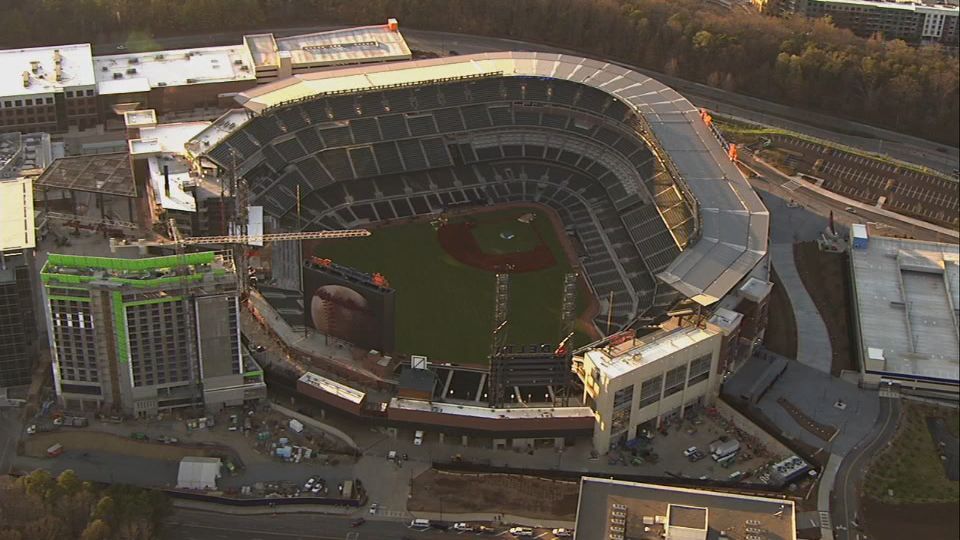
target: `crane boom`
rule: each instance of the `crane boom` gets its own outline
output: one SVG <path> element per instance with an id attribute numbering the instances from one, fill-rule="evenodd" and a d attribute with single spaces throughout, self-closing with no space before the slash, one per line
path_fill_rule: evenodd
<path id="1" fill-rule="evenodd" d="M 354 238 L 370 236 L 370 231 L 363 229 L 349 229 L 347 230 L 319 231 L 291 233 L 277 233 L 257 235 L 237 235 L 217 236 L 185 237 L 174 241 L 186 245 L 209 244 L 247 244 L 253 241 L 260 241 L 264 242 L 298 240 L 323 239 Z"/>

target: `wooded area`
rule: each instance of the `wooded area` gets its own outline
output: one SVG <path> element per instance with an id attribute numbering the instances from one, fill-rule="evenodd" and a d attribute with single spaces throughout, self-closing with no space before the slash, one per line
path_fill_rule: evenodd
<path id="1" fill-rule="evenodd" d="M 122 485 L 114 485 L 104 488 L 80 481 L 72 470 L 67 470 L 54 478 L 47 471 L 38 470 L 26 476 L 13 480 L 4 479 L 0 485 L 0 540 L 147 540 L 159 537 L 159 525 L 170 509 L 169 501 L 163 493 Z"/>
<path id="2" fill-rule="evenodd" d="M 936 47 L 915 48 L 898 41 L 859 38 L 824 21 L 813 21 L 798 17 L 783 19 L 711 7 L 701 0 L 37 0 L 0 0 L 3 24 L 0 45 L 10 47 L 85 41 L 116 41 L 128 36 L 140 37 L 327 24 L 371 24 L 396 16 L 403 27 L 504 37 L 552 44 L 582 51 L 588 55 L 614 59 L 732 91 L 852 119 L 955 145 L 960 144 L 960 65 L 957 58 Z"/>

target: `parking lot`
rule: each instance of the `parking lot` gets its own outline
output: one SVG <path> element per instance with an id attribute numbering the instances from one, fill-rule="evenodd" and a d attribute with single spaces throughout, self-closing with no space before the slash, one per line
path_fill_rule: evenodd
<path id="1" fill-rule="evenodd" d="M 799 172 L 812 176 L 814 181 L 822 181 L 822 187 L 851 198 L 871 205 L 880 204 L 884 208 L 946 226 L 955 227 L 960 223 L 960 195 L 957 182 L 867 157 L 857 155 L 811 142 L 786 136 L 773 136 L 772 148 L 786 154 L 785 164 Z"/>

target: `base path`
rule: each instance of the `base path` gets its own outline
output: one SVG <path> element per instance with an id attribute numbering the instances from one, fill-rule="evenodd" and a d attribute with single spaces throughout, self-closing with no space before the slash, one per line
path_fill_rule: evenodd
<path id="1" fill-rule="evenodd" d="M 438 229 L 438 242 L 445 251 L 460 263 L 492 272 L 504 272 L 515 273 L 539 271 L 554 266 L 557 262 L 552 252 L 542 238 L 534 249 L 522 252 L 498 254 L 485 253 L 471 231 L 477 224 L 471 221 L 447 224 Z"/>
<path id="2" fill-rule="evenodd" d="M 797 361 L 829 374 L 831 370 L 833 354 L 828 332 L 821 316 L 800 277 L 795 264 L 792 244 L 779 243 L 770 245 L 769 250 L 774 267 L 781 282 L 788 295 L 795 315 L 797 330 Z"/>

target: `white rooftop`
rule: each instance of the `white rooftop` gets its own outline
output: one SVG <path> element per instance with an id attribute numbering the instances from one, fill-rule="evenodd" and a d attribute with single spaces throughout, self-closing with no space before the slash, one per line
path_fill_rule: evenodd
<path id="1" fill-rule="evenodd" d="M 216 489 L 216 480 L 220 478 L 221 461 L 219 458 L 207 457 L 184 457 L 179 464 L 177 483 L 176 487 L 182 489 L 193 489 L 197 490 L 210 489 Z"/>
<path id="2" fill-rule="evenodd" d="M 225 46 L 100 56 L 93 58 L 94 71 L 100 95 L 148 91 L 152 88 L 158 87 L 244 80 L 253 80 L 255 76 L 253 62 L 247 49 L 244 45 Z"/>
<path id="3" fill-rule="evenodd" d="M 84 87 L 96 85 L 93 70 L 90 44 L 73 44 L 68 45 L 20 49 L 0 50 L 0 98 L 49 94 L 60 92 L 65 88 Z M 59 82 L 56 76 L 56 68 L 58 55 L 61 75 Z M 28 73 L 28 86 L 24 85 L 24 72 Z"/>
<path id="4" fill-rule="evenodd" d="M 30 248 L 35 248 L 35 235 L 32 180 L 21 178 L 0 181 L 0 251 Z"/>
<path id="5" fill-rule="evenodd" d="M 187 188 L 196 185 L 197 180 L 191 172 L 190 162 L 185 156 L 185 143 L 211 125 L 207 120 L 181 123 L 161 124 L 154 127 L 145 127 L 140 129 L 141 139 L 129 141 L 132 154 L 137 150 L 150 154 L 156 154 L 148 158 L 151 181 L 156 199 L 164 209 L 191 212 L 196 212 L 197 206 L 196 198 Z M 165 176 L 164 167 L 168 168 Z M 135 148 L 135 144 L 142 145 Z"/>
<path id="6" fill-rule="evenodd" d="M 624 343 L 608 349 L 595 349 L 584 353 L 602 373 L 605 379 L 614 379 L 684 349 L 709 339 L 718 334 L 714 332 L 696 327 L 683 327 L 665 331 L 658 331 L 652 334 L 639 338 L 635 338 Z"/>
<path id="7" fill-rule="evenodd" d="M 313 373 L 307 372 L 299 378 L 299 381 L 340 398 L 344 399 L 356 404 L 360 404 L 365 397 L 365 393 L 361 391 Z"/>
<path id="8" fill-rule="evenodd" d="M 279 64 L 279 53 L 289 52 L 293 66 L 317 66 L 411 59 L 411 52 L 404 39 L 398 30 L 390 30 L 386 24 L 343 29 L 278 38 L 271 34 L 260 34 L 244 36 L 244 40 L 257 67 L 275 66 Z"/>
<path id="9" fill-rule="evenodd" d="M 123 114 L 126 127 L 131 128 L 154 127 L 157 123 L 157 117 L 154 109 L 147 109 L 145 110 L 138 110 L 128 111 Z"/>
<path id="10" fill-rule="evenodd" d="M 958 6 L 952 6 L 927 2 L 903 0 L 899 0 L 892 2 L 888 1 L 866 0 L 814 0 L 815 2 L 835 4 L 855 5 L 865 7 L 873 7 L 889 9 L 897 9 L 907 11 L 956 13 L 960 13 Z"/>
<path id="11" fill-rule="evenodd" d="M 850 249 L 858 321 L 861 339 L 860 345 L 865 371 L 906 378 L 922 378 L 957 382 L 960 378 L 960 268 L 960 249 L 957 245 L 872 236 L 866 249 Z"/>
<path id="12" fill-rule="evenodd" d="M 245 109 L 232 109 L 216 119 L 206 128 L 198 133 L 185 144 L 186 150 L 195 157 L 204 151 L 215 146 L 223 139 L 250 118 L 250 113 Z"/>
<path id="13" fill-rule="evenodd" d="M 409 410 L 466 416 L 479 418 L 498 419 L 564 418 L 594 417 L 593 411 L 588 407 L 527 407 L 505 408 L 493 408 L 438 402 L 432 402 L 410 399 L 392 398 L 389 406 L 393 409 Z"/>

